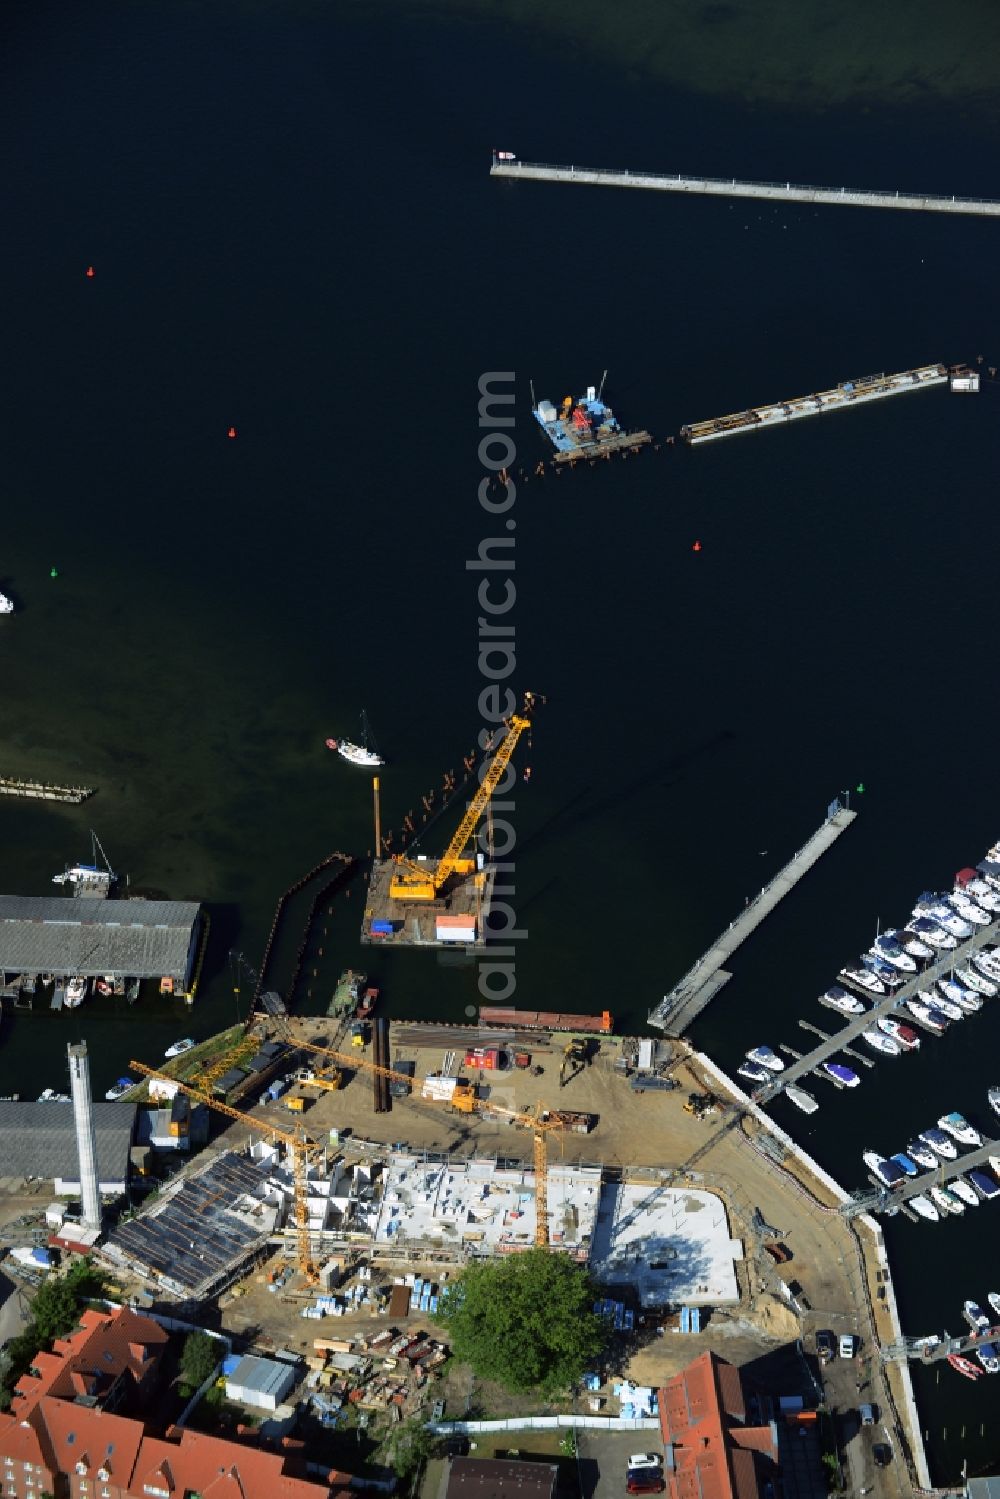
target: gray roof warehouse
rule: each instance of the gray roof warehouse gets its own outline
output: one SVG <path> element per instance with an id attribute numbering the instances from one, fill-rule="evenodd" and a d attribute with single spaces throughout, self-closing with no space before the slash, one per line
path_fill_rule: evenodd
<path id="1" fill-rule="evenodd" d="M 49 975 L 55 978 L 108 976 L 137 979 L 170 977 L 181 990 L 188 988 L 195 960 L 200 923 L 200 905 L 192 902 L 6 896 L 0 896 L 0 981 L 6 982 L 6 975 Z"/>

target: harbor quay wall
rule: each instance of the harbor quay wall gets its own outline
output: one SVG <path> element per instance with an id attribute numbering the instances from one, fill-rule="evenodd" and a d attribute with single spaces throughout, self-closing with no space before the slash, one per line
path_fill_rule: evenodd
<path id="1" fill-rule="evenodd" d="M 824 1186 L 839 1205 L 849 1202 L 851 1195 L 777 1124 L 705 1053 L 691 1051 L 690 1060 L 699 1067 L 781 1145 L 816 1180 Z M 895 1341 L 901 1339 L 902 1333 L 889 1262 L 881 1226 L 869 1214 L 862 1214 L 844 1226 L 850 1233 L 861 1262 L 861 1283 L 864 1288 L 873 1341 L 878 1347 L 875 1308 L 869 1289 L 868 1260 L 871 1255 L 878 1268 L 887 1274 L 884 1280 L 885 1301 Z M 916 1488 L 923 1492 L 937 1492 L 932 1487 L 908 1362 L 901 1360 L 895 1370 L 900 1381 L 902 1411 L 906 1424 L 905 1456 Z M 887 1377 L 883 1370 L 883 1384 L 890 1408 L 896 1409 L 896 1402 Z M 787 1181 L 802 1193 L 808 1190 L 785 1172 Z M 837 1213 L 837 1208 L 828 1208 L 829 1213 Z"/>
<path id="2" fill-rule="evenodd" d="M 770 183 L 644 173 L 531 163 L 495 163 L 491 169 L 491 175 L 502 177 L 716 196 L 970 215 L 1000 218 L 1000 201 L 967 197 L 906 193 L 895 190 L 872 190 L 820 187 L 812 185 Z"/>

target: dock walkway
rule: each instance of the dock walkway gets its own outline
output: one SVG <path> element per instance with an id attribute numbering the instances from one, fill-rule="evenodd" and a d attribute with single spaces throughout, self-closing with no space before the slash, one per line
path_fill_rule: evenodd
<path id="1" fill-rule="evenodd" d="M 497 177 L 641 189 L 667 192 L 872 208 L 1000 217 L 1000 201 L 955 195 L 949 196 L 848 188 L 834 188 L 786 183 L 773 183 L 617 171 L 535 163 L 498 161 L 494 159 L 490 174 Z"/>
<path id="2" fill-rule="evenodd" d="M 21 798 L 64 802 L 74 804 L 80 804 L 95 794 L 95 788 L 76 786 L 66 786 L 5 776 L 0 776 L 0 794 Z"/>
<path id="3" fill-rule="evenodd" d="M 731 977 L 722 965 L 854 820 L 857 814 L 837 802 L 832 803 L 824 823 L 774 878 L 759 893 L 719 939 L 700 959 L 649 1015 L 649 1023 L 678 1037 Z"/>
<path id="4" fill-rule="evenodd" d="M 794 1061 L 770 1082 L 751 1095 L 758 1104 L 766 1104 L 790 1084 L 794 1084 L 842 1050 L 884 1015 L 891 1015 L 920 990 L 931 988 L 935 980 L 949 973 L 979 947 L 1000 941 L 1000 919 L 975 929 L 971 937 L 959 942 L 955 948 L 942 950 L 940 956 L 889 994 L 877 998 L 864 991 L 866 1001 L 876 1001 L 861 1014 L 849 1019 L 846 1024 L 811 1052 Z M 900 1017 L 908 1024 L 918 1025 L 905 1009 Z M 841 977 L 835 982 L 850 987 L 850 981 Z M 976 1164 L 967 1156 L 967 1166 Z M 969 1014 L 965 1019 L 974 1020 L 976 1016 Z M 899 1192 L 893 1194 L 898 1200 Z"/>

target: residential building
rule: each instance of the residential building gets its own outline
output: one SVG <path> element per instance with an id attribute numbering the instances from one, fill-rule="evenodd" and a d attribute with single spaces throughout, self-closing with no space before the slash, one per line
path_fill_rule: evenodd
<path id="1" fill-rule="evenodd" d="M 459 1457 L 451 1460 L 444 1476 L 442 1499 L 554 1499 L 559 1467 L 553 1463 Z"/>
<path id="2" fill-rule="evenodd" d="M 658 1403 L 664 1450 L 664 1471 L 667 1499 L 760 1499 L 773 1483 L 779 1463 L 779 1431 L 774 1420 L 764 1425 L 747 1424 L 748 1402 L 739 1369 L 711 1352 L 704 1352 L 659 1390 Z"/>
<path id="3" fill-rule="evenodd" d="M 39 1352 L 31 1369 L 18 1382 L 13 1393 L 12 1412 L 19 1416 L 45 1395 L 73 1402 L 81 1397 L 111 1413 L 135 1397 L 134 1404 L 151 1393 L 169 1335 L 158 1323 L 124 1306 L 108 1313 L 88 1308 L 82 1315 L 80 1327 L 67 1337 L 56 1339 L 51 1352 Z"/>

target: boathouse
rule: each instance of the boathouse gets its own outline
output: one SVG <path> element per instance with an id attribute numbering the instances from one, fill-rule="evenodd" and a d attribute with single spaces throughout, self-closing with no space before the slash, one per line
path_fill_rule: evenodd
<path id="1" fill-rule="evenodd" d="M 142 900 L 82 900 L 73 898 L 2 895 L 0 899 L 0 985 L 5 986 L 17 979 L 104 977 L 171 980 L 175 991 L 187 993 L 193 975 L 203 914 L 198 903 Z"/>

